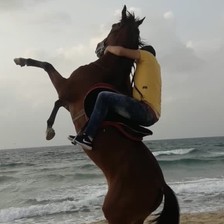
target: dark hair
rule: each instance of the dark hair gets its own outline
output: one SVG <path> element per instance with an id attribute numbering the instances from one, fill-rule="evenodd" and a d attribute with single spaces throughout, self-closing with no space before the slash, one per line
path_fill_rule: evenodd
<path id="1" fill-rule="evenodd" d="M 155 56 L 156 56 L 156 52 L 154 48 L 150 45 L 147 45 L 142 47 L 139 49 L 147 51 L 151 53 Z"/>

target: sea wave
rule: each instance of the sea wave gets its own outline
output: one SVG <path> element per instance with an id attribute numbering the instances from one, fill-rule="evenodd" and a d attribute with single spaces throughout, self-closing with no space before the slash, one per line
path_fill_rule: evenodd
<path id="1" fill-rule="evenodd" d="M 173 182 L 169 184 L 175 192 L 179 200 L 180 207 L 182 207 L 182 212 L 186 213 L 199 212 L 216 211 L 222 209 L 223 209 L 223 200 L 224 196 L 223 192 L 224 184 L 224 177 L 219 177 L 221 178 L 204 178 L 192 180 L 187 180 L 183 181 Z M 192 207 L 194 208 L 192 211 Z"/>
<path id="2" fill-rule="evenodd" d="M 95 165 L 91 164 L 83 164 L 79 166 L 76 167 L 84 170 L 91 170 L 95 168 Z"/>
<path id="3" fill-rule="evenodd" d="M 19 162 L 15 163 L 4 163 L 0 164 L 0 167 L 3 168 L 12 168 L 23 167 L 30 166 L 34 166 L 37 164 L 31 163 L 26 163 Z"/>
<path id="4" fill-rule="evenodd" d="M 37 198 L 33 199 L 29 199 L 25 202 L 28 204 L 35 205 L 43 205 L 55 203 L 59 203 L 69 201 L 75 201 L 75 198 L 70 196 L 63 198 L 47 199 L 39 199 Z"/>
<path id="5" fill-rule="evenodd" d="M 19 220 L 46 216 L 67 214 L 70 213 L 85 213 L 88 217 L 89 212 L 93 212 L 100 209 L 103 199 L 104 194 L 105 196 L 105 185 L 97 185 L 95 186 L 82 186 L 78 188 L 70 190 L 63 189 L 59 189 L 52 191 L 44 192 L 36 198 L 31 198 L 27 200 L 23 203 L 27 206 L 19 207 L 11 207 L 4 209 L 0 209 L 0 223 L 15 223 L 16 220 Z"/>
<path id="6" fill-rule="evenodd" d="M 34 217 L 50 215 L 63 213 L 66 212 L 77 212 L 78 210 L 76 207 L 74 202 L 69 201 L 65 201 L 61 203 L 54 203 L 42 205 L 34 205 L 27 207 L 14 208 L 14 207 L 9 208 L 0 210 L 0 222 L 6 222 L 13 221 L 18 219 Z"/>
<path id="7" fill-rule="evenodd" d="M 17 180 L 19 179 L 11 176 L 7 176 L 3 175 L 5 176 L 0 176 L 0 182 L 1 184 L 5 182 L 12 182 Z"/>
<path id="8" fill-rule="evenodd" d="M 197 150 L 194 148 L 184 148 L 182 149 L 177 149 L 162 151 L 155 151 L 154 150 L 153 155 L 157 157 L 159 156 L 168 155 L 183 155 L 191 153 Z"/>
<path id="9" fill-rule="evenodd" d="M 206 195 L 210 196 L 209 195 L 213 197 L 218 195 L 223 197 L 224 179 L 224 177 L 219 177 L 221 178 L 204 178 L 192 180 L 178 181 L 171 184 L 175 190 L 176 193 L 180 195 L 188 193 L 189 194 L 202 195 L 200 196 Z"/>
<path id="10" fill-rule="evenodd" d="M 206 150 L 202 150 L 195 148 L 181 148 L 179 149 L 174 149 L 162 151 L 162 150 L 152 152 L 153 154 L 161 164 L 172 164 L 176 163 L 189 164 L 199 164 L 197 165 L 204 163 L 214 163 L 212 162 L 223 163 L 224 161 L 224 152 L 216 151 L 208 149 Z"/>
<path id="11" fill-rule="evenodd" d="M 79 179 L 91 179 L 89 178 L 93 179 L 98 178 L 102 178 L 102 176 L 97 173 L 76 173 L 74 176 L 74 178 Z"/>
<path id="12" fill-rule="evenodd" d="M 158 159 L 159 163 L 162 165 L 172 165 L 179 164 L 188 165 L 192 165 L 194 164 L 198 166 L 203 164 L 214 163 L 224 163 L 224 158 L 214 157 L 208 158 L 204 157 L 206 158 L 180 158 L 164 159 Z"/>

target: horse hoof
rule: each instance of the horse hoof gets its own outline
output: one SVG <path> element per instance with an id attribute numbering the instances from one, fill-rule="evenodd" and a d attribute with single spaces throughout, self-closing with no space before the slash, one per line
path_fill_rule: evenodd
<path id="1" fill-rule="evenodd" d="M 20 65 L 22 67 L 26 65 L 26 59 L 22 58 L 15 58 L 14 61 L 16 65 Z"/>
<path id="2" fill-rule="evenodd" d="M 55 134 L 55 132 L 53 128 L 47 128 L 46 133 L 46 140 L 50 140 L 54 138 Z"/>

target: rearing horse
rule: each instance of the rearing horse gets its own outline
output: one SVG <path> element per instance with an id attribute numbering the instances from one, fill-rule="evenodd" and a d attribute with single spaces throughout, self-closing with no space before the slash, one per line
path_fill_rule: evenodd
<path id="1" fill-rule="evenodd" d="M 162 172 L 156 159 L 142 141 L 134 141 L 127 138 L 122 134 L 113 126 L 103 126 L 93 140 L 93 151 L 85 151 L 89 158 L 101 169 L 105 176 L 108 184 L 108 190 L 102 208 L 105 216 L 109 224 L 143 224 L 144 220 L 154 211 L 158 208 L 164 196 L 164 208 L 154 221 L 158 224 L 175 224 L 179 223 L 179 206 L 175 195 L 171 188 L 165 182 Z M 51 64 L 31 59 L 18 58 L 14 59 L 15 63 L 21 66 L 32 66 L 44 69 L 48 74 L 58 94 L 59 98 L 55 105 L 54 109 L 48 122 L 48 128 L 52 126 L 59 106 L 63 106 L 69 111 L 77 133 L 83 128 L 87 120 L 84 111 L 84 100 L 87 93 L 94 84 L 101 83 L 107 83 L 114 86 L 116 90 L 128 95 L 130 94 L 131 87 L 129 75 L 134 61 L 126 58 L 116 56 L 109 53 L 104 55 L 102 53 L 105 46 L 109 45 L 118 45 L 134 49 L 137 49 L 141 44 L 139 36 L 139 25 L 144 21 L 135 18 L 134 14 L 128 13 L 124 5 L 121 21 L 113 25 L 111 31 L 103 42 L 104 48 L 98 43 L 97 52 L 100 58 L 94 62 L 80 67 L 74 71 L 68 79 L 63 78 L 55 69 Z"/>

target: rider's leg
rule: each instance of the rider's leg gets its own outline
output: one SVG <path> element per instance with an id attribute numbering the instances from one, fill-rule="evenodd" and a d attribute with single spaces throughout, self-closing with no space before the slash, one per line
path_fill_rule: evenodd
<path id="1" fill-rule="evenodd" d="M 75 139 L 77 143 L 87 149 L 92 149 L 92 140 L 95 136 L 100 126 L 106 117 L 109 111 L 113 113 L 116 113 L 141 125 L 147 126 L 152 125 L 154 117 L 152 113 L 149 111 L 147 106 L 143 103 L 125 95 L 111 92 L 107 91 L 101 91 L 98 96 L 94 108 L 87 125 L 82 135 L 78 135 Z"/>
<path id="2" fill-rule="evenodd" d="M 89 120 L 88 124 L 85 130 L 86 134 L 92 137 L 94 137 L 99 127 L 102 123 L 109 111 L 113 113 L 116 113 L 141 125 L 143 125 L 147 126 L 151 124 L 152 124 L 153 115 L 149 112 L 148 108 L 145 104 L 130 97 L 125 95 L 111 92 L 107 91 L 102 91 L 98 96 L 92 113 Z"/>

